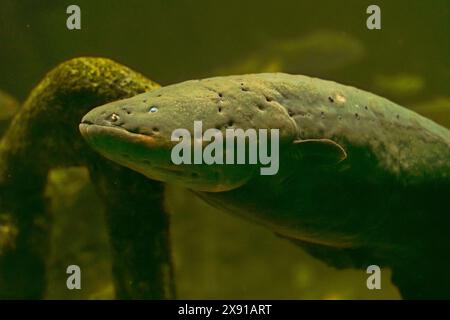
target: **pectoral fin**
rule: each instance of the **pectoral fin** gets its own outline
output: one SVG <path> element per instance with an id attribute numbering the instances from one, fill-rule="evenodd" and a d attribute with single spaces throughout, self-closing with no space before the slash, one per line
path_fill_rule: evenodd
<path id="1" fill-rule="evenodd" d="M 341 162 L 347 158 L 347 154 L 343 147 L 337 143 L 329 139 L 308 139 L 306 140 L 295 140 L 294 143 L 297 147 L 298 156 L 303 159 L 306 159 L 311 162 L 323 165 L 332 165 L 337 164 Z"/>

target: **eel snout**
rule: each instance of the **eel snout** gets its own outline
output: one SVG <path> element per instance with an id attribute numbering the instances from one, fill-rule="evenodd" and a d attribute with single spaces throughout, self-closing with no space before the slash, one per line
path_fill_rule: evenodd
<path id="1" fill-rule="evenodd" d="M 118 108 L 109 108 L 99 107 L 93 109 L 84 116 L 81 120 L 81 124 L 90 125 L 94 125 L 112 127 L 122 127 L 125 123 L 126 118 L 127 114 L 126 110 L 122 110 Z"/>

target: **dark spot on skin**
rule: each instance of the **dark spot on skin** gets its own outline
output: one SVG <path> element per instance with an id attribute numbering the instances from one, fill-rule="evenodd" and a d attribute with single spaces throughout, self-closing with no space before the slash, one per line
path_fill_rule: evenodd
<path id="1" fill-rule="evenodd" d="M 131 114 L 131 111 L 125 106 L 121 108 L 123 109 L 122 110 L 126 112 L 127 114 Z"/>
<path id="2" fill-rule="evenodd" d="M 401 117 L 397 114 L 396 117 L 398 119 Z"/>
<path id="3" fill-rule="evenodd" d="M 163 94 L 158 94 L 157 97 L 161 97 L 162 95 Z"/>
<path id="4" fill-rule="evenodd" d="M 368 110 L 368 106 L 365 106 L 365 110 Z"/>
<path id="5" fill-rule="evenodd" d="M 355 117 L 358 121 L 360 118 L 358 113 L 355 113 Z"/>
<path id="6" fill-rule="evenodd" d="M 143 103 L 146 103 L 147 101 L 147 99 L 142 100 Z"/>
<path id="7" fill-rule="evenodd" d="M 264 109 L 264 106 L 261 104 L 257 104 L 257 108 L 261 111 L 265 110 Z"/>
<path id="8" fill-rule="evenodd" d="M 267 102 L 271 102 L 272 100 L 273 99 L 267 96 L 265 96 L 265 98 Z"/>
<path id="9" fill-rule="evenodd" d="M 219 114 L 221 111 L 222 113 L 222 108 L 220 106 L 218 109 Z"/>
<path id="10" fill-rule="evenodd" d="M 244 85 L 244 83 L 241 83 L 241 91 L 245 92 L 250 90 L 249 89 L 249 88 Z"/>
<path id="11" fill-rule="evenodd" d="M 325 113 L 322 111 L 320 115 L 323 120 L 325 117 Z"/>
<path id="12" fill-rule="evenodd" d="M 159 132 L 159 129 L 156 127 L 155 126 L 152 130 L 154 131 L 152 132 Z"/>
<path id="13" fill-rule="evenodd" d="M 334 99 L 330 96 L 329 95 L 328 99 L 332 104 L 334 101 Z"/>
<path id="14" fill-rule="evenodd" d="M 218 93 L 218 95 L 221 99 L 223 96 L 223 94 L 222 93 Z"/>

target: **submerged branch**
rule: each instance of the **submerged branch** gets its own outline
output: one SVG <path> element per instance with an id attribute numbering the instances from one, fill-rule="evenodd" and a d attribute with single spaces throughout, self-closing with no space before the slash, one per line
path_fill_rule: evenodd
<path id="1" fill-rule="evenodd" d="M 168 234 L 168 217 L 162 208 L 163 188 L 161 183 L 149 180 L 130 170 L 116 165 L 92 152 L 82 139 L 78 131 L 78 124 L 82 116 L 93 107 L 148 91 L 159 86 L 139 74 L 110 60 L 101 58 L 78 58 L 63 63 L 48 73 L 32 92 L 0 142 L 0 298 L 43 298 L 46 286 L 46 262 L 49 252 L 49 231 L 52 223 L 47 200 L 44 195 L 48 172 L 55 167 L 85 166 L 89 169 L 91 178 L 104 204 L 105 208 L 113 254 L 113 271 L 117 298 L 156 299 L 172 298 L 174 293 Z"/>

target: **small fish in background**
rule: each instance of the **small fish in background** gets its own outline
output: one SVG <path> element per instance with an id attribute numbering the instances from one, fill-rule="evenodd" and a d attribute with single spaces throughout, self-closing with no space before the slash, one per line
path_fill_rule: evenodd
<path id="1" fill-rule="evenodd" d="M 386 75 L 379 75 L 375 76 L 373 82 L 375 87 L 380 94 L 383 94 L 392 98 L 406 98 L 418 95 L 418 94 L 422 93 L 425 87 L 425 80 L 420 76 L 415 74 L 401 73 L 396 74 Z"/>
<path id="2" fill-rule="evenodd" d="M 282 40 L 271 43 L 261 48 L 240 61 L 232 65 L 218 70 L 219 74 L 237 74 L 267 72 L 280 72 L 310 74 L 310 73 L 319 74 L 344 67 L 359 61 L 364 55 L 364 47 L 361 41 L 346 33 L 333 31 L 318 31 L 305 36 Z"/>
<path id="3" fill-rule="evenodd" d="M 431 100 L 418 103 L 419 104 L 412 105 L 411 109 L 418 113 L 423 115 L 448 128 L 450 128 L 450 97 L 443 96 L 439 96 L 434 98 Z"/>
<path id="4" fill-rule="evenodd" d="M 0 91 L 0 135 L 1 137 L 8 126 L 10 121 L 13 116 L 19 109 L 20 104 L 17 100 L 7 93 L 1 90 Z"/>

